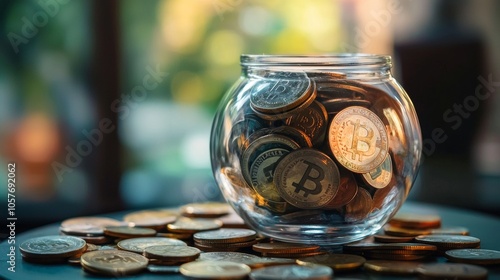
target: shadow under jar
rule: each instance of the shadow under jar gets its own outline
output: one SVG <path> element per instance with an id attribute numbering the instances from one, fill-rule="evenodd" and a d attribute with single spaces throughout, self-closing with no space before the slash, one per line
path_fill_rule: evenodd
<path id="1" fill-rule="evenodd" d="M 215 179 L 225 198 L 249 226 L 264 235 L 286 242 L 335 245 L 356 241 L 379 230 L 400 207 L 407 197 L 416 175 L 421 156 L 422 142 L 419 122 L 411 100 L 391 74 L 391 60 L 389 56 L 362 54 L 340 54 L 319 56 L 241 55 L 242 75 L 222 99 L 213 122 L 210 143 L 211 163 Z"/>

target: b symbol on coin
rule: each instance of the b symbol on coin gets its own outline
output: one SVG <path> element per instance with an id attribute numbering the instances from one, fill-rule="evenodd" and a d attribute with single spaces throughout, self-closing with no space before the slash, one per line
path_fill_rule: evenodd
<path id="1" fill-rule="evenodd" d="M 300 193 L 300 191 L 303 191 L 303 196 L 307 198 L 309 194 L 316 195 L 320 193 L 322 188 L 321 183 L 325 176 L 324 172 L 321 167 L 309 161 L 305 160 L 302 162 L 307 165 L 307 168 L 303 175 L 298 183 L 294 182 L 292 184 L 295 188 L 295 193 Z M 305 186 L 307 181 L 312 181 L 315 185 L 315 189 L 310 189 Z M 316 177 L 311 176 L 313 169 L 317 173 Z"/>

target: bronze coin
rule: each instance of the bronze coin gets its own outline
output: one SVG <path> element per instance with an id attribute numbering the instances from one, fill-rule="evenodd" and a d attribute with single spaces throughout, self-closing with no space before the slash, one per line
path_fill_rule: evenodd
<path id="1" fill-rule="evenodd" d="M 252 246 L 253 250 L 257 252 L 266 253 L 298 253 L 315 252 L 320 250 L 320 246 L 316 245 L 298 244 L 288 243 L 277 242 L 272 243 L 259 243 Z"/>
<path id="2" fill-rule="evenodd" d="M 358 190 L 355 196 L 345 207 L 345 220 L 349 222 L 354 222 L 359 221 L 365 218 L 371 211 L 373 207 L 373 201 L 369 193 L 365 189 L 358 187 Z"/>
<path id="3" fill-rule="evenodd" d="M 104 250 L 100 251 L 94 251 L 83 254 L 81 258 L 81 266 L 92 272 L 105 275 L 114 275 L 114 276 L 135 274 L 145 269 L 148 264 L 148 259 L 141 255 L 127 251 L 115 250 Z"/>
<path id="4" fill-rule="evenodd" d="M 412 213 L 398 212 L 388 223 L 392 225 L 400 228 L 421 229 L 439 228 L 441 225 L 441 219 L 439 216 L 430 214 L 418 214 Z"/>
<path id="5" fill-rule="evenodd" d="M 180 211 L 183 216 L 197 218 L 217 218 L 226 215 L 232 211 L 230 204 L 219 202 L 204 202 L 202 203 L 193 203 L 187 204 L 181 207 Z"/>
<path id="6" fill-rule="evenodd" d="M 309 136 L 312 142 L 312 145 L 315 146 L 320 145 L 323 141 L 326 135 L 328 116 L 327 112 L 325 108 L 322 104 L 315 100 L 311 105 L 294 115 L 293 115 L 284 122 L 288 125 L 299 129 Z"/>
<path id="7" fill-rule="evenodd" d="M 353 200 L 356 195 L 358 191 L 358 186 L 352 173 L 343 169 L 340 169 L 340 176 L 341 176 L 340 180 L 339 189 L 334 197 L 325 207 L 325 209 L 334 209 L 339 208 L 346 205 Z"/>
<path id="8" fill-rule="evenodd" d="M 180 266 L 180 270 L 181 274 L 188 278 L 201 279 L 242 279 L 246 278 L 251 271 L 250 267 L 244 264 L 226 261 L 198 261 L 186 263 Z"/>
<path id="9" fill-rule="evenodd" d="M 104 230 L 104 234 L 107 236 L 115 237 L 120 238 L 125 238 L 146 237 L 151 237 L 156 235 L 156 230 L 151 229 L 147 228 L 132 227 L 126 226 L 113 226 L 109 227 L 105 227 Z"/>
<path id="10" fill-rule="evenodd" d="M 194 247 L 183 245 L 157 245 L 153 246 L 149 246 L 144 249 L 144 256 L 150 259 L 156 259 L 165 261 L 186 262 L 192 261 L 198 258 L 201 252 L 200 250 Z"/>
<path id="11" fill-rule="evenodd" d="M 167 226 L 168 230 L 175 233 L 194 233 L 202 231 L 213 230 L 222 227 L 222 222 L 216 219 L 193 218 L 181 217 L 174 223 Z"/>

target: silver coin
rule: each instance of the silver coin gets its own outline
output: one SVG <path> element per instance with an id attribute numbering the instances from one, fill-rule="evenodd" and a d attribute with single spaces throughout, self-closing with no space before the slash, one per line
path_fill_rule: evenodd
<path id="1" fill-rule="evenodd" d="M 82 239 L 77 237 L 69 236 L 64 236 L 50 235 L 52 236 L 47 236 L 32 238 L 24 242 L 20 245 L 19 249 L 22 255 L 26 257 L 37 258 L 43 257 L 58 258 L 70 257 L 84 251 L 86 247 L 86 242 Z"/>
<path id="2" fill-rule="evenodd" d="M 194 241 L 201 240 L 205 242 L 218 243 L 230 243 L 243 242 L 255 239 L 257 234 L 254 230 L 246 229 L 231 229 L 224 228 L 216 230 L 195 233 L 193 236 Z"/>
<path id="3" fill-rule="evenodd" d="M 249 275 L 250 279 L 255 280 L 280 280 L 284 279 L 291 280 L 329 280 L 333 275 L 333 271 L 330 267 L 322 265 L 283 265 L 281 266 L 275 266 L 258 269 L 253 270 Z"/>
<path id="4" fill-rule="evenodd" d="M 456 249 L 452 250 L 445 251 L 445 256 L 452 261 L 484 265 L 489 265 L 500 264 L 500 251 L 484 249 Z"/>
<path id="5" fill-rule="evenodd" d="M 133 238 L 125 239 L 117 243 L 118 248 L 128 251 L 137 253 L 142 254 L 146 248 L 151 246 L 166 245 L 188 245 L 184 242 L 176 239 L 163 237 L 146 237 L 142 238 Z"/>
<path id="6" fill-rule="evenodd" d="M 244 253 L 236 252 L 202 252 L 197 260 L 198 261 L 229 261 L 243 264 L 250 265 L 256 262 L 260 259 L 260 257 L 253 255 Z"/>

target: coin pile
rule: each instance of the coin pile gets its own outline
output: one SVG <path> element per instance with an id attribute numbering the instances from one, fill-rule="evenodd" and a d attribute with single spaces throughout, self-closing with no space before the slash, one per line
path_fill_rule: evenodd
<path id="1" fill-rule="evenodd" d="M 186 277 L 198 279 L 299 279 L 309 280 L 320 279 L 331 279 L 334 273 L 349 274 L 371 273 L 407 276 L 418 275 L 424 279 L 487 279 L 488 268 L 500 265 L 500 251 L 479 248 L 480 240 L 474 237 L 459 234 L 437 235 L 430 231 L 426 234 L 412 237 L 392 235 L 388 232 L 382 232 L 358 242 L 344 245 L 341 253 L 338 248 L 321 247 L 313 244 L 293 244 L 264 238 L 251 229 L 225 227 L 216 217 L 223 218 L 233 214 L 226 204 L 204 203 L 204 205 L 188 205 L 177 209 L 137 211 L 123 216 L 128 222 L 106 218 L 83 217 L 66 220 L 61 223 L 61 235 L 42 236 L 30 239 L 21 244 L 19 249 L 25 261 L 43 264 L 64 263 L 79 265 L 88 273 L 111 276 L 131 275 L 148 271 L 152 273 L 180 273 Z M 398 214 L 389 223 L 391 227 L 396 227 L 406 230 L 441 230 L 441 217 L 430 215 Z M 164 211 L 176 217 L 156 232 L 156 236 L 150 236 L 152 223 L 145 222 L 158 218 L 158 213 Z M 84 240 L 87 234 L 95 235 L 100 234 L 110 241 L 105 244 L 93 244 L 97 239 Z M 164 236 L 168 234 L 184 234 L 183 239 Z M 129 217 L 144 217 L 144 222 L 136 219 L 131 226 Z M 184 212 L 192 206 L 200 211 Z M 183 216 L 192 216 L 194 212 L 194 219 Z M 68 236 L 69 232 L 78 236 Z"/>
<path id="2" fill-rule="evenodd" d="M 242 118 L 234 123 L 229 134 L 229 150 L 238 156 L 240 162 L 231 166 L 223 166 L 220 171 L 223 178 L 238 189 L 244 189 L 255 200 L 255 204 L 277 214 L 285 214 L 296 211 L 314 209 L 326 210 L 337 215 L 344 222 L 357 222 L 363 220 L 372 210 L 382 208 L 386 202 L 385 198 L 397 184 L 396 175 L 403 167 L 398 157 L 405 153 L 402 142 L 406 140 L 401 132 L 400 118 L 395 110 L 383 112 L 379 103 L 389 104 L 385 93 L 378 88 L 347 79 L 344 74 L 330 73 L 269 72 L 260 77 L 253 79 L 249 86 L 249 105 Z M 390 149 L 391 145 L 399 147 L 398 149 Z M 389 136 L 394 143 L 389 144 Z"/>

